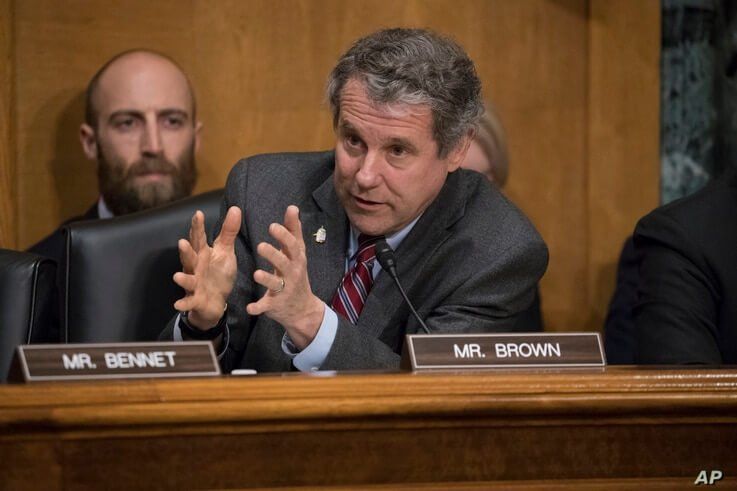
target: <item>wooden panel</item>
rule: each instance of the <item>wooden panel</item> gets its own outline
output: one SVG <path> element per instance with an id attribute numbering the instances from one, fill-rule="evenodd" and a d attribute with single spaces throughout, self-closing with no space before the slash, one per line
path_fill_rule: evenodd
<path id="1" fill-rule="evenodd" d="M 589 124 L 588 159 L 589 261 L 588 274 L 590 319 L 584 325 L 590 329 L 598 329 L 603 323 L 614 287 L 617 261 L 625 239 L 632 234 L 636 221 L 658 205 L 660 113 L 660 2 L 632 0 L 614 2 L 600 0 L 592 2 L 590 19 Z"/>
<path id="2" fill-rule="evenodd" d="M 663 370 L 620 368 L 596 371 L 390 374 L 322 377 L 304 375 L 178 380 L 153 380 L 0 386 L 0 474 L 9 488 L 38 487 L 21 468 L 39 471 L 45 489 L 104 487 L 205 488 L 300 486 L 362 486 L 381 484 L 413 489 L 422 485 L 467 484 L 470 490 L 492 481 L 515 482 L 518 488 L 540 489 L 544 482 L 560 489 L 616 489 L 616 484 L 632 490 L 633 479 L 646 479 L 662 490 L 668 484 L 691 485 L 701 469 L 721 469 L 727 478 L 735 475 L 733 452 L 737 434 L 737 370 Z"/>
<path id="3" fill-rule="evenodd" d="M 519 3 L 502 0 L 356 0 L 248 0 L 132 1 L 112 4 L 98 0 L 29 0 L 17 3 L 14 28 L 17 65 L 17 131 L 18 246 L 27 247 L 53 229 L 63 219 L 84 211 L 96 197 L 94 166 L 83 157 L 76 134 L 83 114 L 82 91 L 95 69 L 115 52 L 141 45 L 172 54 L 191 76 L 199 101 L 199 114 L 204 124 L 202 148 L 198 160 L 201 176 L 197 192 L 222 186 L 233 163 L 240 157 L 261 152 L 326 149 L 333 145 L 330 117 L 322 99 L 325 80 L 339 54 L 356 38 L 381 27 L 400 25 L 427 26 L 457 38 L 475 60 L 488 97 L 496 103 L 509 135 L 511 171 L 506 193 L 533 219 L 550 247 L 551 263 L 542 284 L 543 312 L 550 331 L 596 329 L 611 288 L 611 270 L 613 244 L 607 242 L 609 226 L 616 227 L 616 241 L 636 208 L 629 199 L 610 199 L 604 210 L 591 196 L 619 197 L 623 179 L 608 190 L 606 176 L 588 166 L 621 168 L 621 176 L 640 176 L 640 188 L 658 190 L 652 174 L 630 171 L 642 167 L 639 159 L 619 160 L 619 152 L 634 145 L 640 159 L 646 154 L 647 139 L 658 130 L 651 117 L 640 119 L 634 127 L 615 125 L 614 139 L 600 128 L 595 141 L 589 141 L 589 123 L 607 127 L 608 88 L 589 93 L 589 84 L 612 77 L 619 82 L 610 84 L 627 96 L 618 101 L 627 124 L 657 96 L 657 80 L 632 75 L 635 70 L 657 70 L 658 62 L 634 49 L 642 39 L 649 39 L 658 28 L 636 11 L 636 31 L 622 20 L 605 24 L 612 39 L 626 38 L 628 49 L 618 50 L 616 43 L 590 27 L 592 13 L 635 9 L 632 2 L 621 7 L 580 0 L 531 0 Z M 588 104 L 600 104 L 596 118 L 590 115 Z M 589 66 L 594 51 L 601 60 Z M 632 56 L 639 60 L 629 68 Z"/>
<path id="4" fill-rule="evenodd" d="M 559 331 L 581 330 L 585 319 L 588 234 L 583 224 L 587 221 L 586 196 L 586 123 L 587 11 L 586 2 L 552 1 L 539 5 L 524 21 L 508 26 L 509 31 L 503 31 L 508 42 L 482 57 L 482 71 L 486 60 L 494 60 L 495 70 L 491 79 L 493 100 L 498 100 L 501 116 L 507 127 L 510 156 L 510 177 L 507 185 L 509 196 L 528 214 L 540 231 L 549 248 L 550 260 L 547 272 L 541 283 L 541 297 L 546 330 Z"/>
<path id="5" fill-rule="evenodd" d="M 13 0 L 0 0 L 0 248 L 14 248 L 16 243 L 16 222 L 17 212 L 16 208 L 15 177 L 16 171 L 14 149 L 15 142 L 14 127 L 14 74 L 13 37 Z"/>

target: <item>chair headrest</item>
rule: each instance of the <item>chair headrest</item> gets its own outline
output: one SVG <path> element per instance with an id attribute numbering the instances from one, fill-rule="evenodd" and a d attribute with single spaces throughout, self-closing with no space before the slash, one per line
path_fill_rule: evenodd
<path id="1" fill-rule="evenodd" d="M 56 265 L 53 260 L 34 254 L 4 249 L 0 249 L 0 381 L 5 379 L 16 345 L 34 342 L 48 342 L 53 341 L 51 334 L 44 330 L 50 326 L 56 299 L 54 287 L 56 275 Z"/>
<path id="2" fill-rule="evenodd" d="M 116 218 L 72 223 L 66 227 L 66 260 L 63 298 L 66 308 L 61 322 L 68 342 L 91 342 L 140 341 L 154 339 L 174 312 L 172 303 L 183 294 L 172 281 L 172 275 L 180 269 L 177 245 L 178 239 L 188 237 L 192 214 L 199 209 L 205 213 L 207 229 L 210 237 L 219 217 L 223 191 L 216 190 L 153 209 Z"/>

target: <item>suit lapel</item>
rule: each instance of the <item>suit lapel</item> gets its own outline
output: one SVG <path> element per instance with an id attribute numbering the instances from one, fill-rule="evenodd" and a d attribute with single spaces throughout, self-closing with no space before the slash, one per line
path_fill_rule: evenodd
<path id="1" fill-rule="evenodd" d="M 453 172 L 448 177 L 438 196 L 425 212 L 395 252 L 398 276 L 406 292 L 416 306 L 420 303 L 422 299 L 413 299 L 411 292 L 413 286 L 420 276 L 426 282 L 429 278 L 428 274 L 422 275 L 424 265 L 445 240 L 450 236 L 450 227 L 464 215 L 466 197 L 461 172 Z M 401 307 L 403 300 L 396 286 L 390 276 L 383 271 L 378 274 L 358 322 L 357 326 L 375 337 L 380 336 L 385 329 L 404 329 L 404 326 L 395 326 L 389 325 L 390 316 Z"/>
<path id="2" fill-rule="evenodd" d="M 313 293 L 329 305 L 333 295 L 344 274 L 345 254 L 347 249 L 348 227 L 347 218 L 335 192 L 332 174 L 323 184 L 314 191 L 312 197 L 313 201 L 301 215 L 303 233 L 306 249 L 308 268 L 308 274 Z M 320 228 L 324 229 L 326 233 L 325 241 L 321 243 L 317 241 L 315 235 Z"/>

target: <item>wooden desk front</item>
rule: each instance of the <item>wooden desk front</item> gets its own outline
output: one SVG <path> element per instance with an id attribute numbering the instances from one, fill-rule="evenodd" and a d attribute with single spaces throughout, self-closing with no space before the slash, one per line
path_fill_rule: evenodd
<path id="1" fill-rule="evenodd" d="M 325 377 L 298 374 L 236 378 L 124 381 L 0 386 L 0 489 L 168 488 L 224 488 L 326 486 L 437 489 L 482 489 L 497 481 L 515 489 L 641 489 L 640 480 L 649 488 L 691 487 L 701 470 L 721 470 L 725 476 L 718 487 L 735 486 L 737 473 L 737 369 L 670 370 L 613 368 L 599 371 L 531 372 L 349 374 Z"/>

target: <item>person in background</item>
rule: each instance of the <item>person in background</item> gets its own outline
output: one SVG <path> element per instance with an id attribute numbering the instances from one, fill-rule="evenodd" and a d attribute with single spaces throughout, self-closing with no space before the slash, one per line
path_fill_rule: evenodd
<path id="1" fill-rule="evenodd" d="M 82 148 L 87 158 L 96 164 L 100 198 L 82 215 L 68 220 L 54 232 L 33 246 L 28 250 L 62 263 L 64 251 L 63 225 L 74 221 L 107 218 L 124 215 L 158 206 L 189 196 L 193 191 L 197 178 L 195 155 L 200 143 L 201 123 L 197 120 L 195 97 L 190 82 L 180 67 L 169 57 L 149 50 L 135 49 L 118 54 L 102 66 L 89 82 L 85 96 L 85 121 L 81 124 L 79 134 Z"/>
<path id="2" fill-rule="evenodd" d="M 505 132 L 501 121 L 492 104 L 488 102 L 485 105 L 485 111 L 479 122 L 478 128 L 461 167 L 478 172 L 485 176 L 488 181 L 500 189 L 503 189 L 507 181 L 509 170 L 509 159 Z M 530 306 L 518 319 L 518 326 L 522 329 L 529 331 L 542 331 L 544 327 L 541 310 L 539 288 L 536 286 L 534 300 Z"/>
<path id="3" fill-rule="evenodd" d="M 99 198 L 84 214 L 67 220 L 52 233 L 31 247 L 29 251 L 55 260 L 58 266 L 57 281 L 57 293 L 63 291 L 61 287 L 65 261 L 65 239 L 62 227 L 74 221 L 111 218 L 159 206 L 191 195 L 197 180 L 195 156 L 200 144 L 201 122 L 197 121 L 195 96 L 188 78 L 176 62 L 162 54 L 147 50 L 137 49 L 118 54 L 103 65 L 90 80 L 85 95 L 85 119 L 80 127 L 79 136 L 83 151 L 89 160 L 95 162 L 98 179 Z M 59 305 L 55 304 L 52 315 L 53 321 L 41 338 L 44 342 L 56 342 L 60 340 L 59 323 Z"/>
<path id="4" fill-rule="evenodd" d="M 503 189 L 507 181 L 509 170 L 509 159 L 505 132 L 501 122 L 492 104 L 488 102 L 485 105 L 485 111 L 479 122 L 478 128 L 461 167 L 479 172 L 499 188 Z"/>
<path id="5" fill-rule="evenodd" d="M 634 308 L 637 302 L 637 291 L 639 276 L 639 266 L 641 258 L 634 245 L 633 237 L 629 236 L 625 241 L 618 261 L 615 291 L 612 296 L 604 326 L 604 341 L 607 363 L 612 364 L 633 364 L 635 353 Z"/>
<path id="6" fill-rule="evenodd" d="M 638 222 L 634 235 L 634 247 L 640 258 L 637 288 L 637 301 L 634 308 L 634 361 L 638 364 L 703 364 L 716 365 L 737 363 L 737 169 L 733 168 L 701 190 L 692 195 L 656 209 Z"/>

